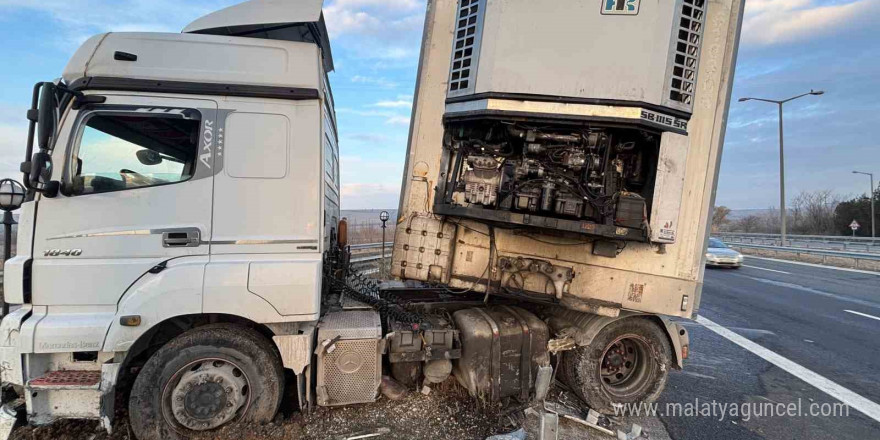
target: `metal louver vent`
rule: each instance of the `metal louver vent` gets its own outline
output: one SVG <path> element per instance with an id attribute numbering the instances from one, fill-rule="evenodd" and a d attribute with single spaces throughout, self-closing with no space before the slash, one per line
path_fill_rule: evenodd
<path id="1" fill-rule="evenodd" d="M 478 54 L 482 20 L 482 3 L 486 0 L 460 0 L 458 11 L 453 51 L 449 90 L 450 94 L 458 94 L 473 87 L 475 77 L 476 63 Z"/>
<path id="2" fill-rule="evenodd" d="M 381 350 L 382 328 L 380 314 L 374 310 L 350 310 L 325 314 L 319 325 L 317 339 L 319 346 L 324 347 L 317 355 L 316 375 L 318 404 L 322 406 L 334 406 L 375 401 L 381 380 Z"/>
<path id="3" fill-rule="evenodd" d="M 678 26 L 674 28 L 673 47 L 673 63 L 670 82 L 669 99 L 675 102 L 679 102 L 692 109 L 695 91 L 700 49 L 702 41 L 706 10 L 706 0 L 682 0 Z"/>

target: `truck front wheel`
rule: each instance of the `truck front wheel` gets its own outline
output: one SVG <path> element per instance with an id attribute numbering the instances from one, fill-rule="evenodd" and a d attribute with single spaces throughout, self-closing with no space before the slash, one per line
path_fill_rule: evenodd
<path id="1" fill-rule="evenodd" d="M 130 424 L 137 438 L 142 440 L 190 438 L 195 433 L 211 430 L 241 420 L 260 423 L 271 421 L 278 410 L 283 392 L 283 368 L 269 341 L 254 330 L 239 326 L 211 325 L 189 331 L 175 338 L 152 355 L 138 375 L 133 386 L 129 403 Z"/>
<path id="2" fill-rule="evenodd" d="M 562 360 L 561 372 L 563 380 L 593 409 L 601 413 L 611 415 L 623 415 L 627 405 L 655 402 L 665 387 L 672 356 L 670 344 L 664 331 L 650 320 L 636 317 L 613 322 L 601 330 L 590 344 L 565 353 Z"/>

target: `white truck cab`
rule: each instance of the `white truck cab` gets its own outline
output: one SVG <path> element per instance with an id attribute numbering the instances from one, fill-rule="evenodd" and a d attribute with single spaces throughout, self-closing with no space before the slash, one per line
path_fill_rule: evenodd
<path id="1" fill-rule="evenodd" d="M 339 161 L 334 104 L 326 74 L 334 68 L 319 0 L 276 2 L 255 0 L 198 19 L 181 33 L 106 33 L 89 38 L 72 57 L 60 81 L 35 87 L 35 107 L 29 115 L 38 128 L 39 150 L 23 165 L 31 197 L 21 210 L 18 255 L 5 265 L 5 300 L 12 310 L 0 324 L 0 355 L 3 382 L 26 388 L 29 421 L 41 424 L 62 417 L 100 418 L 109 429 L 113 413 L 112 392 L 121 366 L 155 353 L 157 347 L 198 321 L 241 323 L 289 346 L 301 341 L 307 345 L 282 356 L 285 366 L 298 365 L 298 374 L 308 362 L 310 333 L 319 317 L 323 254 L 331 246 L 339 216 Z M 258 380 L 246 374 L 237 398 L 226 400 L 230 410 L 210 420 L 219 424 L 262 397 L 273 415 L 278 403 L 265 396 L 247 396 L 259 390 Z M 215 376 L 235 382 L 247 366 L 216 363 L 182 380 L 193 387 Z M 202 429 L 207 416 L 179 416 L 175 428 Z M 141 438 L 153 438 L 149 420 L 137 432 Z M 195 408 L 211 415 L 215 409 Z"/>

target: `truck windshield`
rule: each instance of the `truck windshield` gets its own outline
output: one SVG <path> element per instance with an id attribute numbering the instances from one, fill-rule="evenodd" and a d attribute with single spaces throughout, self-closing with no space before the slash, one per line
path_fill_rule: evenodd
<path id="1" fill-rule="evenodd" d="M 73 159 L 73 193 L 77 195 L 121 190 L 179 182 L 189 179 L 194 173 L 200 122 L 198 117 L 175 115 L 151 114 L 143 115 L 127 113 L 96 113 L 88 118 L 82 130 L 79 147 Z"/>

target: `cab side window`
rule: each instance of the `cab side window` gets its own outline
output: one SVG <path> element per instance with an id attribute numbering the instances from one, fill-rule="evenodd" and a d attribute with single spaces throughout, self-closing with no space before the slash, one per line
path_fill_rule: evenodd
<path id="1" fill-rule="evenodd" d="M 81 195 L 124 190 L 182 182 L 191 178 L 195 171 L 197 158 L 200 124 L 199 112 L 192 110 L 163 110 L 154 112 L 96 112 L 86 116 L 82 125 L 78 148 L 71 160 L 70 195 Z"/>

